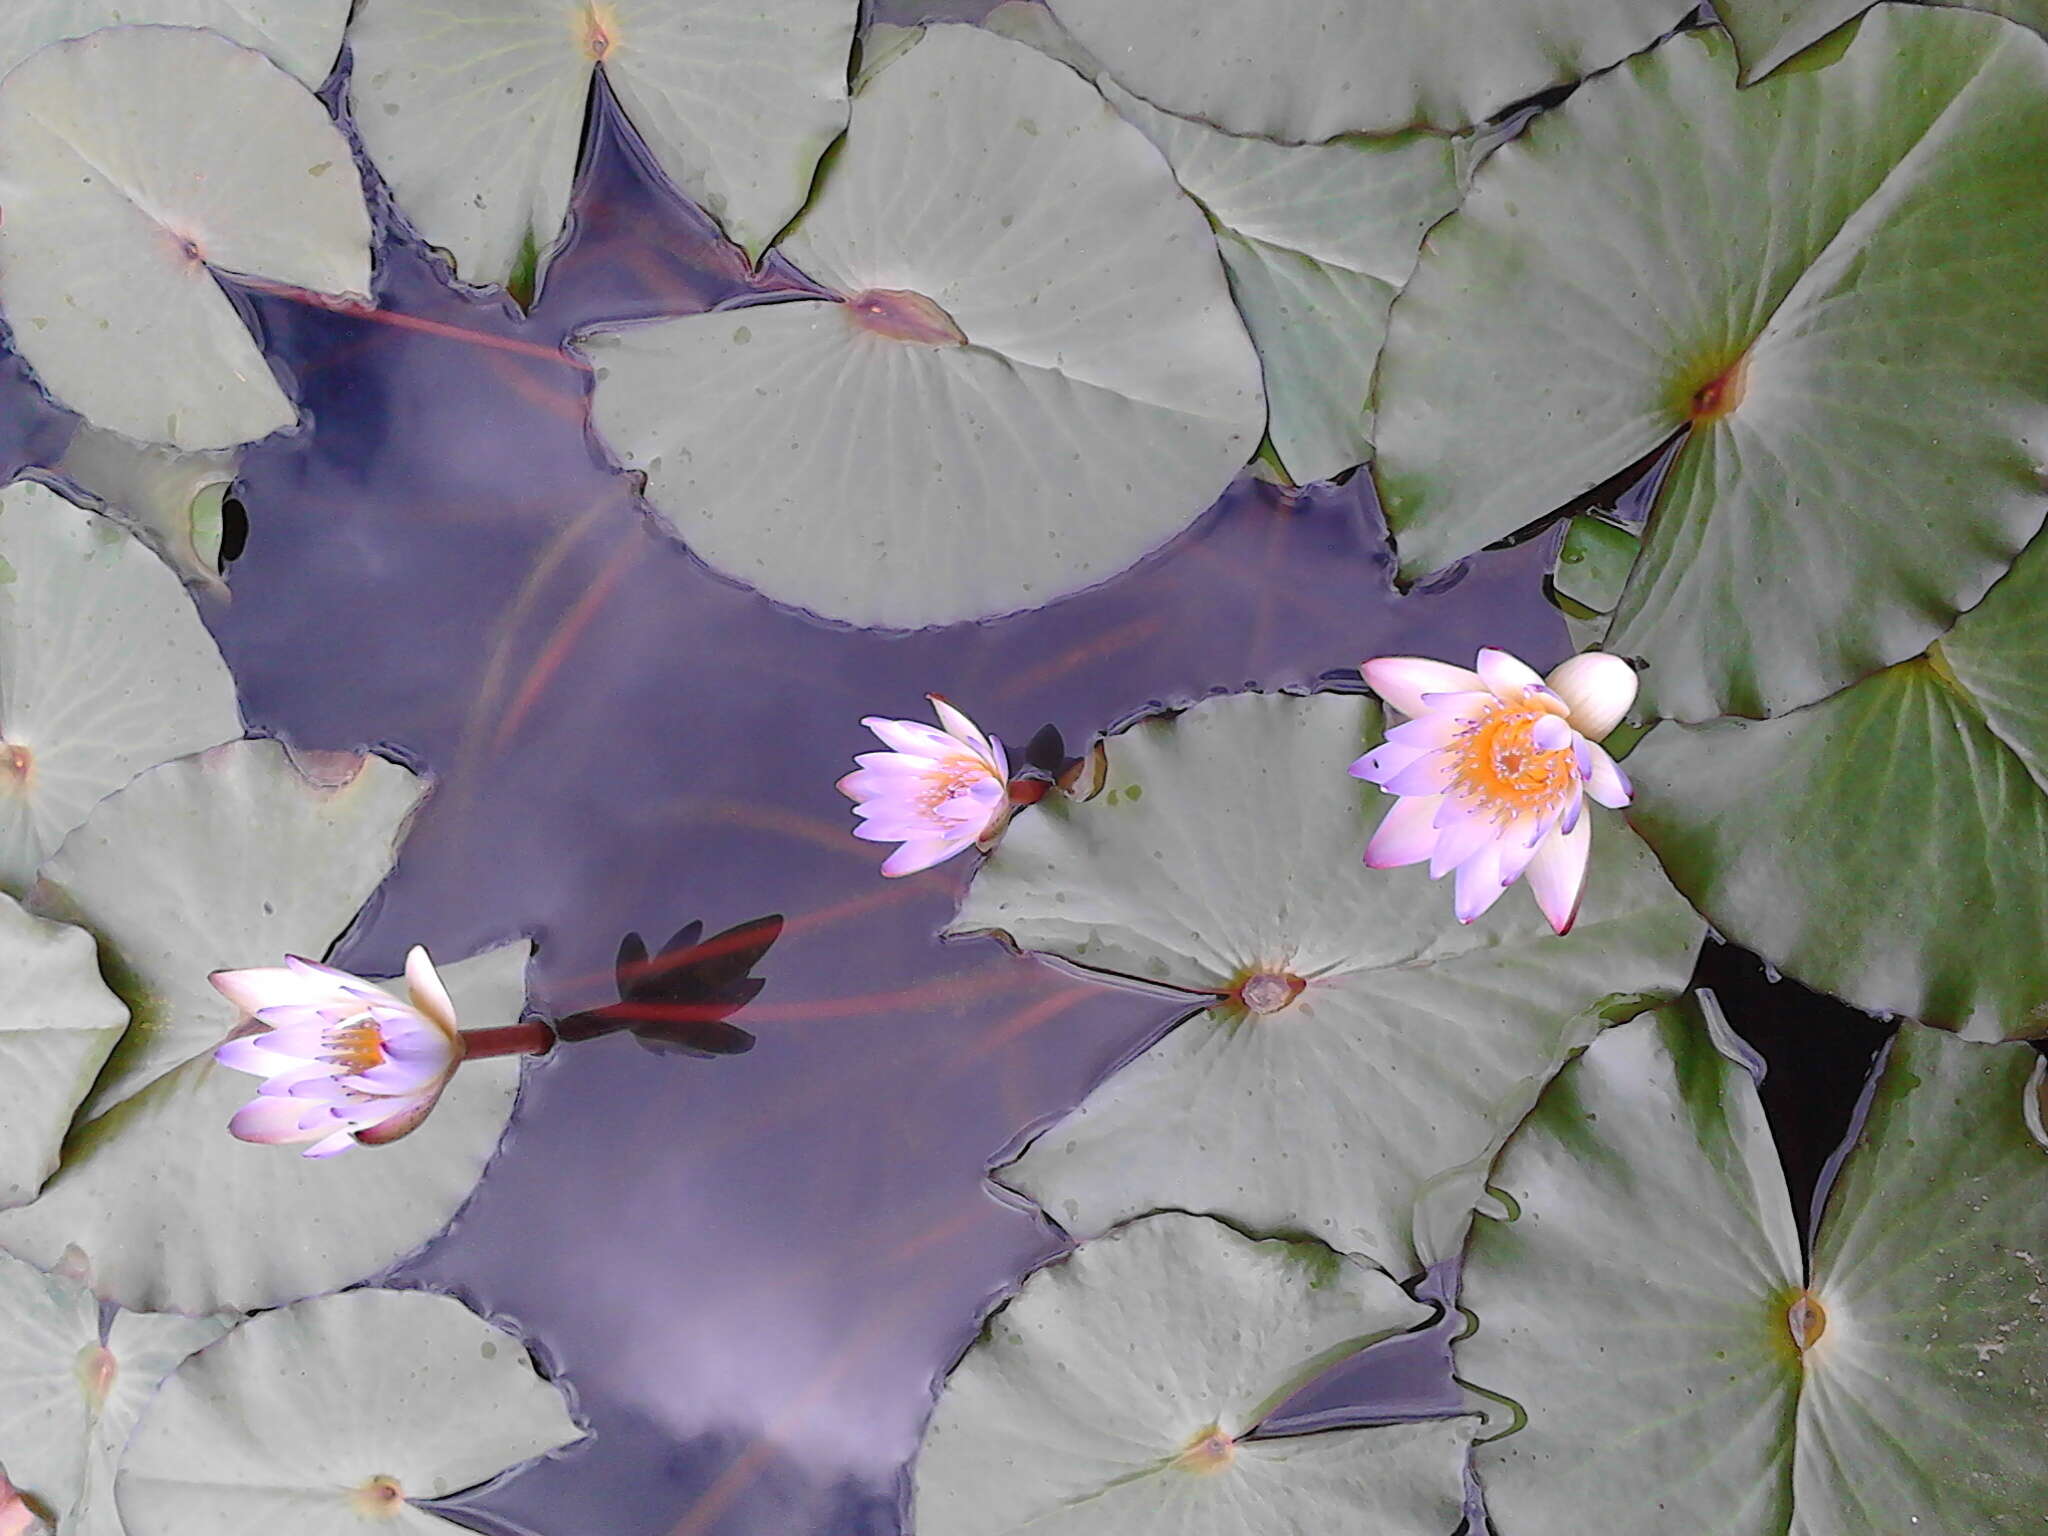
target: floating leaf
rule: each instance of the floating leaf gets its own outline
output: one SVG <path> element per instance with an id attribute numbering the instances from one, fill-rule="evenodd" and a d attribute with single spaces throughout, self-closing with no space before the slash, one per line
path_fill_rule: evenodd
<path id="1" fill-rule="evenodd" d="M 484 1059 L 465 1064 L 422 1126 L 399 1142 L 312 1161 L 291 1148 L 248 1145 L 228 1135 L 227 1120 L 250 1095 L 251 1081 L 202 1055 L 74 1130 L 59 1170 L 35 1203 L 0 1215 L 0 1246 L 45 1266 L 75 1242 L 94 1257 L 98 1293 L 131 1308 L 174 1311 L 254 1310 L 358 1281 L 387 1267 L 440 1232 L 474 1188 L 510 1119 L 520 1077 L 520 1057 Z M 522 1012 L 529 945 L 521 942 L 440 969 L 461 1017 L 470 1024 L 512 1023 Z"/>
<path id="2" fill-rule="evenodd" d="M 1449 890 L 1427 880 L 1425 867 L 1369 871 L 1360 856 L 1388 801 L 1347 776 L 1347 765 L 1379 739 L 1379 708 L 1363 696 L 1242 695 L 1206 702 L 1172 718 L 1147 720 L 1108 740 L 1106 788 L 1084 804 L 1053 796 L 1017 817 L 975 879 L 952 932 L 1000 931 L 1021 947 L 1101 972 L 1180 990 L 1210 1003 L 1101 1085 L 1072 1116 L 1043 1133 L 1001 1176 L 1077 1235 L 1091 1235 L 1137 1212 L 1170 1207 L 1215 1213 L 1250 1230 L 1308 1232 L 1404 1277 L 1423 1267 L 1414 1232 L 1417 1202 L 1509 1131 L 1539 1086 L 1588 1035 L 1584 1013 L 1607 995 L 1667 991 L 1684 985 L 1703 928 L 1618 818 L 1599 821 L 1584 912 L 1569 938 L 1556 938 L 1532 901 L 1516 893 L 1468 928 L 1454 921 Z"/>
<path id="3" fill-rule="evenodd" d="M 38 911 L 90 927 L 108 951 L 112 978 L 133 1019 L 90 1101 L 88 1113 L 97 1115 L 171 1070 L 217 1047 L 241 1021 L 235 1009 L 207 980 L 213 970 L 279 964 L 287 953 L 318 959 L 328 950 L 390 869 L 405 822 L 425 788 L 409 771 L 381 757 L 346 757 L 334 781 L 315 783 L 301 774 L 279 742 L 248 739 L 156 767 L 104 802 L 46 863 L 30 904 Z"/>
<path id="4" fill-rule="evenodd" d="M 1898 1013 L 1979 1041 L 2048 1035 L 2048 980 L 2037 961 L 2039 935 L 2048 929 L 2048 685 L 2048 642 L 2039 619 L 2048 598 L 2048 541 L 2036 540 L 1988 597 L 1923 657 L 1888 669 L 1820 703 L 1771 721 L 1657 726 L 1628 759 L 1639 795 L 1630 813 L 1679 886 L 1722 932 L 1798 979 L 1872 1011 Z"/>
<path id="5" fill-rule="evenodd" d="M 10 0 L 0 16 L 0 76 L 46 44 L 113 26 L 159 25 L 209 29 L 244 47 L 263 53 L 311 88 L 321 87 L 337 61 L 350 0 Z"/>
<path id="6" fill-rule="evenodd" d="M 1269 407 L 1268 433 L 1288 473 L 1299 483 L 1330 478 L 1370 457 L 1370 420 L 1366 403 L 1392 300 L 1414 267 L 1423 233 L 1460 201 L 1454 140 L 1429 132 L 1298 147 L 1227 134 L 1204 122 L 1163 113 L 1110 81 L 1036 0 L 1007 0 L 986 25 L 1070 63 L 1098 85 L 1112 105 L 1162 150 L 1181 185 L 1209 214 L 1239 309 L 1261 359 Z"/>
<path id="7" fill-rule="evenodd" d="M 1122 84 L 1160 108 L 1213 122 L 1228 131 L 1296 142 L 1324 140 L 1348 132 L 1384 133 L 1421 125 L 1455 129 L 1481 121 L 1521 99 L 1610 65 L 1677 25 L 1692 8 L 1685 0 L 1521 0 L 1508 7 L 1487 0 L 1052 0 L 1056 15 L 1096 57 L 1110 62 Z"/>
<path id="8" fill-rule="evenodd" d="M 220 569 L 221 505 L 238 472 L 240 450 L 182 454 L 159 445 L 135 443 L 112 432 L 81 424 L 52 471 L 110 516 L 126 524 L 186 580 L 218 597 L 228 592 Z"/>
<path id="9" fill-rule="evenodd" d="M 144 1403 L 179 1361 L 227 1331 L 224 1319 L 115 1314 L 103 1346 L 99 1305 L 82 1281 L 59 1274 L 46 1275 L 26 1264 L 0 1256 L 0 1452 L 10 1480 L 49 1511 L 65 1515 L 61 1530 L 81 1536 L 121 1536 L 97 1494 L 111 1485 L 112 1470 Z"/>
<path id="10" fill-rule="evenodd" d="M 0 895 L 0 1019 L 0 1207 L 29 1200 L 58 1165 L 58 1150 L 73 1116 L 127 1022 L 127 1010 L 101 980 L 92 937 L 82 930 L 30 916 L 11 899 Z M 8 1454 L 0 1443 L 0 1462 Z"/>
<path id="11" fill-rule="evenodd" d="M 1429 1311 L 1382 1275 L 1311 1242 L 1252 1241 L 1216 1221 L 1163 1213 L 1097 1238 L 1027 1279 L 948 1378 L 916 1466 L 915 1524 L 920 1536 L 996 1536 L 1026 1530 L 1059 1536 L 1283 1536 L 1323 1529 L 1370 1529 L 1377 1536 L 1450 1536 L 1460 1518 L 1461 1471 L 1471 1420 L 1438 1421 L 1264 1439 L 1243 1439 L 1282 1401 L 1324 1368 L 1372 1342 L 1426 1320 Z"/>
<path id="12" fill-rule="evenodd" d="M 2001 20 L 1972 12 L 1885 5 L 1810 65 L 1738 91 L 1731 45 L 1718 30 L 1685 34 L 1586 86 L 1487 162 L 1395 305 L 1378 387 L 1376 475 L 1408 576 L 1419 576 L 1556 510 L 1684 431 L 1606 645 L 1649 660 L 1645 686 L 1661 713 L 1683 719 L 1783 712 L 1918 652 L 1989 587 L 2043 521 L 2042 457 L 2048 446 L 2048 217 L 2035 163 L 2012 145 L 2048 141 L 2048 43 Z"/>
<path id="13" fill-rule="evenodd" d="M 939 26 L 868 79 L 856 96 L 847 138 L 780 250 L 847 302 L 799 301 L 696 316 L 589 337 L 583 344 L 597 370 L 594 423 L 621 463 L 648 474 L 647 497 L 701 558 L 774 598 L 855 623 L 909 628 L 984 617 L 1046 603 L 1116 573 L 1181 530 L 1211 503 L 1256 448 L 1264 413 L 1256 356 L 1232 307 L 1210 232 L 1151 145 L 1070 71 L 1033 51 L 969 27 Z"/>
<path id="14" fill-rule="evenodd" d="M 0 182 L 8 191 L 0 226 L 0 301 L 16 347 L 55 399 L 102 427 L 185 450 L 218 449 L 264 437 L 298 419 L 214 271 L 251 276 L 331 295 L 367 295 L 370 280 L 369 221 L 351 150 L 317 98 L 267 58 L 210 33 L 179 28 L 119 27 L 44 48 L 0 81 Z"/>
<path id="15" fill-rule="evenodd" d="M 554 243 L 565 220 L 594 75 L 598 68 L 657 163 L 679 189 L 705 206 L 754 258 L 804 202 L 819 158 L 846 123 L 848 63 L 858 9 L 855 0 L 779 0 L 771 7 L 731 0 L 364 0 L 350 28 L 352 116 L 362 140 L 413 224 L 428 241 L 452 252 L 459 272 L 474 283 L 507 283 L 519 266 L 523 248 L 537 253 Z"/>
<path id="16" fill-rule="evenodd" d="M 1742 80 L 1747 83 L 1758 79 L 1869 8 L 1873 0 L 1716 0 L 1715 11 L 1732 35 L 1743 66 Z M 2006 16 L 2040 31 L 2048 30 L 2048 5 L 2041 0 L 1971 0 L 1968 8 Z M 1949 0 L 1924 0 L 1938 5 Z"/>
<path id="17" fill-rule="evenodd" d="M 1512 1221 L 1478 1221 L 1468 1251 L 1462 1302 L 1476 1321 L 1456 1350 L 1461 1377 L 1519 1404 L 1527 1422 L 1474 1452 L 1495 1529 L 1512 1536 L 1581 1536 L 1586 1530 L 1760 1536 L 1829 1532 L 2017 1533 L 2034 1525 L 2048 1487 L 2039 1456 L 2041 1394 L 2048 1389 L 2048 1155 L 2026 1131 L 2020 1101 L 2035 1058 L 2026 1047 L 1975 1047 L 1909 1024 L 1892 1046 L 1864 1124 L 1829 1199 L 1809 1279 L 1803 1273 L 1792 1209 L 1752 1078 L 1686 1010 L 1671 1009 L 1611 1031 L 1561 1074 L 1492 1175 L 1519 1213 Z"/>
<path id="18" fill-rule="evenodd" d="M 120 1469 L 116 1492 L 129 1536 L 221 1536 L 225 1532 L 291 1532 L 295 1536 L 349 1536 L 377 1527 L 419 1536 L 468 1530 L 419 1508 L 413 1501 L 451 1495 L 582 1437 L 557 1388 L 540 1377 L 520 1340 L 482 1321 L 453 1298 L 425 1293 L 366 1290 L 312 1300 L 254 1319 L 179 1368 L 146 1412 Z"/>
<path id="19" fill-rule="evenodd" d="M 44 859 L 96 804 L 147 767 L 238 737 L 243 732 L 232 677 L 179 581 L 120 527 L 72 505 L 44 486 L 23 482 L 0 489 L 0 569 L 12 577 L 0 581 L 0 890 L 24 892 Z"/>

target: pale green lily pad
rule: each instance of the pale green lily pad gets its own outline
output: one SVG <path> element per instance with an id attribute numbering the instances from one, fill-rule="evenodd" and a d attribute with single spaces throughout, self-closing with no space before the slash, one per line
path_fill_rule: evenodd
<path id="1" fill-rule="evenodd" d="M 739 0 L 363 0 L 350 27 L 352 116 L 366 147 L 415 227 L 428 241 L 452 252 L 459 273 L 474 283 L 507 283 L 527 253 L 547 250 L 562 231 L 594 75 L 598 67 L 658 165 L 680 190 L 703 205 L 754 258 L 805 201 L 819 157 L 847 123 L 847 66 L 858 12 L 857 0 L 779 0 L 770 7 Z"/>
<path id="2" fill-rule="evenodd" d="M 13 578 L 0 583 L 0 890 L 24 893 L 42 862 L 96 805 L 146 768 L 242 735 L 232 676 L 179 581 L 119 526 L 70 504 L 45 486 L 23 482 L 0 489 L 0 566 Z"/>
<path id="3" fill-rule="evenodd" d="M 482 1059 L 462 1066 L 422 1126 L 400 1141 L 320 1160 L 305 1159 L 297 1148 L 247 1145 L 228 1134 L 228 1119 L 256 1091 L 256 1079 L 218 1066 L 206 1055 L 188 1062 L 72 1132 L 59 1170 L 33 1204 L 0 1214 L 0 1246 L 38 1264 L 51 1265 L 71 1243 L 93 1255 L 98 1294 L 132 1308 L 183 1312 L 250 1311 L 353 1283 L 384 1269 L 439 1234 L 473 1190 L 511 1117 L 520 1078 L 520 1057 Z M 522 1013 L 530 945 L 519 942 L 441 969 L 459 1014 L 472 1027 L 515 1022 Z M 197 975 L 205 976 L 203 933 L 182 940 Z"/>
<path id="4" fill-rule="evenodd" d="M 188 1362 L 167 1381 L 144 1416 L 120 1469 L 117 1492 L 128 1536 L 222 1536 L 226 1533 L 291 1532 L 293 1536 L 351 1536 L 377 1529 L 422 1536 L 468 1530 L 416 1506 L 414 1501 L 451 1495 L 582 1438 L 558 1387 L 540 1378 L 521 1340 L 483 1321 L 452 1297 L 416 1292 L 366 1290 L 312 1300 L 254 1319 Z"/>
<path id="5" fill-rule="evenodd" d="M 219 598 L 228 592 L 220 567 L 222 504 L 238 473 L 240 449 L 183 454 L 156 444 L 138 444 L 116 434 L 81 423 L 52 472 L 88 498 L 107 515 L 124 523 L 189 583 Z"/>
<path id="6" fill-rule="evenodd" d="M 974 881 L 951 933 L 998 932 L 1028 951 L 1215 1001 L 1110 1078 L 999 1175 L 1081 1237 L 1144 1211 L 1168 1207 L 1215 1213 L 1249 1230 L 1307 1232 L 1405 1277 L 1438 1255 L 1417 1240 L 1417 1207 L 1427 1206 L 1426 1231 L 1440 1230 L 1439 1191 L 1518 1122 L 1536 1088 L 1589 1036 L 1588 1010 L 1610 995 L 1667 992 L 1684 986 L 1704 928 L 1618 817 L 1598 819 L 1586 904 L 1572 934 L 1556 938 L 1525 891 L 1511 892 L 1469 928 L 1455 922 L 1449 889 L 1428 881 L 1425 867 L 1369 871 L 1361 851 L 1391 800 L 1348 776 L 1347 765 L 1379 740 L 1379 706 L 1360 695 L 1240 695 L 1204 702 L 1175 717 L 1147 720 L 1107 740 L 1106 787 L 1086 803 L 1053 796 L 1017 816 Z M 1227 996 L 1254 972 L 1294 975 L 1307 983 L 1290 1004 L 1259 1017 Z"/>
<path id="7" fill-rule="evenodd" d="M 1005 0 L 985 25 L 1067 62 L 1096 83 L 1113 106 L 1160 148 L 1182 186 L 1210 216 L 1238 306 L 1261 359 L 1269 409 L 1268 434 L 1287 472 L 1297 482 L 1329 479 L 1371 456 L 1369 388 L 1393 299 L 1414 267 L 1424 232 L 1460 201 L 1455 141 L 1429 132 L 1297 147 L 1227 134 L 1206 123 L 1159 111 L 1111 81 L 1037 0 Z"/>
<path id="8" fill-rule="evenodd" d="M 1380 1274 L 1312 1242 L 1253 1241 L 1218 1222 L 1171 1212 L 1150 1217 L 1092 1241 L 1026 1279 L 948 1378 L 915 1469 L 914 1520 L 919 1536 L 998 1536 L 1021 1531 L 1057 1536 L 1292 1536 L 1311 1530 L 1369 1529 L 1377 1536 L 1450 1536 L 1460 1521 L 1461 1472 L 1472 1421 L 1463 1419 L 1248 1440 L 1241 1438 L 1319 1371 L 1372 1342 L 1426 1321 L 1429 1311 Z"/>
<path id="9" fill-rule="evenodd" d="M 157 766 L 105 800 L 46 863 L 29 903 L 34 910 L 91 928 L 106 949 L 110 976 L 133 1016 L 86 1109 L 95 1116 L 224 1041 L 241 1019 L 207 979 L 213 970 L 281 964 L 283 955 L 322 958 L 389 871 L 406 823 L 426 786 L 408 770 L 382 757 L 343 755 L 317 766 L 331 775 L 317 782 L 302 773 L 279 742 L 248 739 Z"/>
<path id="10" fill-rule="evenodd" d="M 1738 91 L 1732 47 L 1719 31 L 1687 33 L 1587 85 L 1485 164 L 1458 212 L 1439 226 L 1394 312 L 1378 383 L 1376 476 L 1408 577 L 1420 576 L 1554 511 L 1690 428 L 1656 502 L 1606 648 L 1647 659 L 1646 696 L 1673 718 L 1774 714 L 1812 701 L 1920 650 L 1986 591 L 2042 522 L 2048 400 L 2048 201 L 2033 196 L 2037 167 L 2012 145 L 2048 141 L 2048 43 L 1978 12 L 1885 5 L 1805 66 Z"/>
<path id="11" fill-rule="evenodd" d="M 370 282 L 370 224 L 350 147 L 317 98 L 266 57 L 209 32 L 167 27 L 118 27 L 43 48 L 0 81 L 0 181 L 9 189 L 0 234 L 0 300 L 15 346 L 56 400 L 104 428 L 189 451 L 227 448 L 293 425 L 298 415 L 214 274 L 216 269 L 335 296 L 367 296 Z"/>
<path id="12" fill-rule="evenodd" d="M 2048 641 L 2039 619 L 2048 598 L 2048 541 L 2036 540 L 1981 605 L 1964 616 L 1927 656 L 1887 669 L 1820 703 L 1771 721 L 1657 726 L 1627 760 L 1638 794 L 1630 814 L 1678 885 L 1721 931 L 1789 974 L 1873 1012 L 1897 1013 L 1983 1041 L 2048 1035 L 2048 981 L 2036 959 L 2048 912 L 2041 871 L 2048 866 Z"/>
<path id="13" fill-rule="evenodd" d="M 1579 1536 L 1590 1530 L 1681 1536 L 1817 1536 L 1895 1530 L 1938 1536 L 2014 1536 L 2037 1525 L 2048 1482 L 2039 1457 L 2041 1397 L 2048 1389 L 2048 1153 L 2028 1133 L 2020 1105 L 2035 1059 L 2027 1047 L 1979 1047 L 1909 1024 L 1891 1047 L 1865 1123 L 1828 1201 L 1810 1277 L 1803 1275 L 1793 1213 L 1752 1078 L 1687 1010 L 1672 1009 L 1609 1032 L 1563 1073 L 1507 1148 L 1492 1178 L 1518 1212 L 1513 1221 L 1479 1221 L 1468 1250 L 1462 1299 L 1476 1326 L 1456 1347 L 1460 1376 L 1521 1406 L 1527 1422 L 1474 1453 L 1495 1528 L 1505 1536 Z"/>
<path id="14" fill-rule="evenodd" d="M 1324 140 L 1347 132 L 1384 133 L 1421 125 L 1453 129 L 1480 122 L 1521 99 L 1615 63 L 1679 23 L 1693 7 L 1681 0 L 1432 0 L 1053 0 L 1055 15 L 1134 92 L 1165 110 L 1210 121 L 1231 132 L 1295 142 Z"/>
<path id="15" fill-rule="evenodd" d="M 99 1305 L 84 1282 L 62 1274 L 45 1274 L 14 1259 L 0 1257 L 0 1461 L 17 1487 L 58 1518 L 60 1536 L 121 1536 L 97 1492 L 111 1487 L 113 1467 L 142 1408 L 163 1378 L 191 1353 L 219 1337 L 228 1327 L 226 1320 L 116 1313 L 103 1345 Z"/>
<path id="16" fill-rule="evenodd" d="M 160 25 L 207 29 L 263 54 L 316 90 L 331 72 L 339 52 L 351 0 L 10 0 L 0 19 L 0 76 L 49 42 L 82 36 L 108 26 Z"/>
<path id="17" fill-rule="evenodd" d="M 0 1207 L 17 1205 L 33 1197 L 58 1164 L 59 1148 L 74 1114 L 127 1023 L 128 1011 L 101 979 L 92 937 L 82 930 L 30 916 L 10 898 L 0 894 L 0 997 L 8 1000 L 0 1008 Z"/>
<path id="18" fill-rule="evenodd" d="M 597 372 L 593 422 L 618 461 L 647 475 L 647 499 L 708 564 L 778 600 L 857 624 L 909 628 L 962 621 L 1041 605 L 1117 573 L 1182 530 L 1207 508 L 1256 449 L 1265 415 L 1256 355 L 1232 306 L 1212 235 L 1152 145 L 1071 71 L 1030 49 L 969 27 L 946 25 L 888 61 L 856 93 L 848 136 L 780 250 L 811 277 L 842 295 L 913 292 L 928 341 L 879 333 L 861 305 L 805 300 L 695 316 L 593 336 L 582 343 Z"/>
<path id="19" fill-rule="evenodd" d="M 1745 84 L 1763 76 L 1870 7 L 1871 0 L 1716 0 L 1715 11 L 1732 35 L 1743 66 Z M 2005 16 L 2040 31 L 2048 31 L 2048 5 L 2041 0 L 1972 0 L 1968 8 Z M 1947 3 L 1943 0 L 1924 0 L 1928 3 Z"/>

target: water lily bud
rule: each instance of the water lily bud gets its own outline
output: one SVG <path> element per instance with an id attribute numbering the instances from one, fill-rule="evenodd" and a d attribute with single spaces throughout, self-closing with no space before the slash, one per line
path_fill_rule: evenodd
<path id="1" fill-rule="evenodd" d="M 1567 660 L 1549 674 L 1546 685 L 1565 702 L 1571 727 L 1588 740 L 1598 742 L 1611 733 L 1631 708 L 1638 692 L 1638 678 L 1633 668 L 1619 656 L 1590 650 Z"/>

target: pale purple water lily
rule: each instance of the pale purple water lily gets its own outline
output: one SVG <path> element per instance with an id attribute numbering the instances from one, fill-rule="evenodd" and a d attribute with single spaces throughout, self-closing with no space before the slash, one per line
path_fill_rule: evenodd
<path id="1" fill-rule="evenodd" d="M 930 696 L 942 729 L 913 721 L 867 716 L 861 722 L 892 750 L 857 755 L 858 769 L 838 780 L 837 788 L 856 802 L 857 838 L 901 844 L 881 865 L 884 876 L 902 877 L 931 867 L 999 832 L 1010 811 L 1008 762 L 1000 741 L 983 733 L 969 718 L 938 695 Z"/>
<path id="2" fill-rule="evenodd" d="M 1525 873 L 1540 908 L 1558 935 L 1571 930 L 1586 882 L 1591 826 L 1584 804 L 1587 797 L 1610 809 L 1628 805 L 1632 792 L 1624 773 L 1597 743 L 1611 733 L 1634 700 L 1638 682 L 1632 668 L 1619 657 L 1591 651 L 1570 659 L 1545 678 L 1503 650 L 1480 650 L 1475 671 L 1416 657 L 1384 657 L 1363 663 L 1364 680 L 1407 721 L 1389 730 L 1382 744 L 1353 763 L 1351 773 L 1399 797 L 1367 845 L 1365 863 L 1378 869 L 1429 861 L 1432 879 L 1456 870 L 1454 909 L 1459 922 L 1472 922 Z"/>
<path id="3" fill-rule="evenodd" d="M 291 956 L 284 966 L 220 971 L 210 977 L 215 987 L 267 1030 L 230 1039 L 214 1052 L 217 1063 L 264 1079 L 257 1096 L 231 1118 L 230 1133 L 244 1141 L 271 1145 L 309 1143 L 305 1157 L 328 1157 L 358 1145 L 386 1144 L 407 1134 L 427 1118 L 466 1052 L 455 1009 L 425 949 L 413 948 L 405 969 L 410 1002 L 346 972 Z"/>

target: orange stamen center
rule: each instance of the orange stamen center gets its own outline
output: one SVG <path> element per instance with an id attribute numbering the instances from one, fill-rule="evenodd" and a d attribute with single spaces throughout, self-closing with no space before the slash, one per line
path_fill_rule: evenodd
<path id="1" fill-rule="evenodd" d="M 352 1075 L 358 1075 L 383 1064 L 387 1059 L 380 1028 L 369 1015 L 364 1014 L 326 1031 L 323 1036 L 322 1055 L 326 1061 Z"/>
<path id="2" fill-rule="evenodd" d="M 1449 745 L 1456 764 L 1452 794 L 1472 798 L 1494 809 L 1496 820 L 1507 822 L 1557 809 L 1565 803 L 1576 775 L 1575 756 L 1569 740 L 1562 746 L 1545 750 L 1537 741 L 1538 726 L 1561 718 L 1547 710 L 1499 705 L 1474 723 Z"/>
<path id="3" fill-rule="evenodd" d="M 977 758 L 965 756 L 948 761 L 947 766 L 927 774 L 919 800 L 920 807 L 929 814 L 935 815 L 941 812 L 955 796 L 966 795 L 976 783 L 993 779 L 988 767 Z"/>

